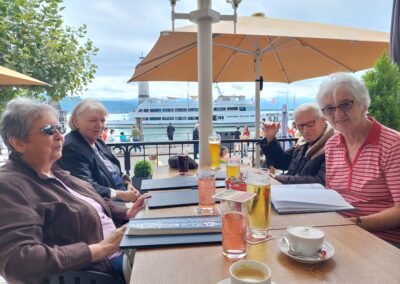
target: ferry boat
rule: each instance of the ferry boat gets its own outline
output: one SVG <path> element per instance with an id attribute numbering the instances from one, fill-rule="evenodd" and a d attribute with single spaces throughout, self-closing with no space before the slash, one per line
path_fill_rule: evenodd
<path id="1" fill-rule="evenodd" d="M 140 120 L 142 125 L 148 127 L 154 126 L 157 127 L 171 123 L 177 127 L 194 126 L 199 120 L 198 100 L 196 96 L 191 96 L 190 98 L 184 99 L 180 99 L 172 97 L 162 98 L 148 98 L 141 103 L 134 112 L 128 113 L 128 119 L 122 120 L 110 120 L 106 123 L 111 126 L 130 125 L 136 124 Z M 254 126 L 255 122 L 255 103 L 251 100 L 247 100 L 245 96 L 241 95 L 219 95 L 213 102 L 213 124 L 216 126 L 231 126 L 242 125 Z M 281 111 L 277 110 L 271 110 L 260 115 L 268 120 L 276 121 L 280 121 Z M 291 113 L 289 113 L 289 120 L 290 118 Z"/>

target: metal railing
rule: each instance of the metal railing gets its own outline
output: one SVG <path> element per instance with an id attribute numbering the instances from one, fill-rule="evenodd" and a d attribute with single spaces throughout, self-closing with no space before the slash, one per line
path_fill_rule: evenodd
<path id="1" fill-rule="evenodd" d="M 184 150 L 188 152 L 190 156 L 193 156 L 193 145 L 199 141 L 193 140 L 186 140 L 184 141 L 173 141 L 151 142 L 129 142 L 107 143 L 107 146 L 119 157 L 123 158 L 124 169 L 127 174 L 130 174 L 131 168 L 131 160 L 146 160 L 150 154 L 157 158 L 155 162 L 158 167 L 159 163 L 159 156 L 168 156 L 168 158 L 179 153 Z M 228 147 L 229 157 L 233 155 L 239 154 L 242 159 L 245 157 L 249 158 L 254 167 L 256 144 L 260 142 L 260 139 L 227 139 L 225 140 L 221 140 L 221 147 Z M 278 141 L 284 150 L 292 145 L 294 145 L 298 138 L 277 138 Z"/>

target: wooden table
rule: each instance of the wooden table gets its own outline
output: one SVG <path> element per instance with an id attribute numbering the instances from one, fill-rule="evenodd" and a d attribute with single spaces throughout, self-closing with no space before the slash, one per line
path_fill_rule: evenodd
<path id="1" fill-rule="evenodd" d="M 281 253 L 276 243 L 276 239 L 256 245 L 247 245 L 247 256 L 243 259 L 253 259 L 261 261 L 269 265 L 272 270 L 272 280 L 278 284 L 290 283 L 400 283 L 400 250 L 397 249 L 357 226 L 335 213 L 308 214 L 278 215 L 274 213 L 271 219 L 271 233 L 278 238 L 285 232 L 284 228 L 290 225 L 306 225 L 319 226 L 326 233 L 326 240 L 334 246 L 336 252 L 334 257 L 324 262 L 312 265 L 299 263 Z M 222 256 L 222 247 L 218 245 L 210 245 L 206 246 L 194 246 L 137 250 L 130 283 L 216 283 L 228 276 L 229 267 L 233 262 Z M 176 208 L 145 210 L 145 216 L 191 215 L 194 211 L 194 206 Z"/>

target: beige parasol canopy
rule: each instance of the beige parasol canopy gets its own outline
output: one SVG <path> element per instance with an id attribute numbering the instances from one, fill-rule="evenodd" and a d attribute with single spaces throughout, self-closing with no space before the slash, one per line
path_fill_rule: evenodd
<path id="1" fill-rule="evenodd" d="M 316 23 L 267 18 L 262 13 L 251 17 L 238 17 L 235 35 L 232 23 L 221 21 L 212 26 L 213 35 L 212 62 L 212 82 L 241 82 L 256 81 L 255 118 L 255 138 L 260 136 L 260 98 L 261 76 L 264 81 L 289 83 L 300 80 L 321 76 L 340 71 L 347 71 L 351 72 L 371 68 L 383 51 L 388 52 L 389 42 L 389 34 L 387 33 Z M 157 42 L 151 51 L 136 67 L 134 74 L 129 81 L 197 81 L 197 26 L 193 25 L 177 29 L 175 32 L 162 32 Z M 256 166 L 259 166 L 259 150 L 257 145 L 256 156 Z M 204 145 L 206 137 L 200 136 L 200 145 Z M 212 114 L 210 108 L 205 116 Z"/>
<path id="2" fill-rule="evenodd" d="M 49 85 L 46 83 L 35 79 L 23 74 L 4 67 L 0 66 L 0 86 L 23 86 L 44 85 Z"/>
<path id="3" fill-rule="evenodd" d="M 388 53 L 389 39 L 389 33 L 379 32 L 333 25 L 268 18 L 260 15 L 249 17 L 238 17 L 237 28 L 237 33 L 233 35 L 233 24 L 229 22 L 220 22 L 213 25 L 213 82 L 243 82 L 255 80 L 255 66 L 254 59 L 258 51 L 261 56 L 260 71 L 265 81 L 290 83 L 296 81 L 325 75 L 339 71 L 348 71 L 352 72 L 370 68 L 385 49 Z M 196 26 L 192 25 L 178 29 L 174 32 L 162 32 L 157 42 L 149 54 L 136 67 L 135 72 L 129 81 L 197 81 L 197 43 Z"/>

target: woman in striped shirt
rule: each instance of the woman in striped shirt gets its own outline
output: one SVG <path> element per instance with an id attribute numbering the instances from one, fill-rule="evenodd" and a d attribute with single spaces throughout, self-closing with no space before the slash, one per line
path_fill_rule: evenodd
<path id="1" fill-rule="evenodd" d="M 326 187 L 337 191 L 358 210 L 349 212 L 343 213 L 358 225 L 370 231 L 381 238 L 398 246 L 400 245 L 400 133 L 384 126 L 371 117 L 367 115 L 370 104 L 369 94 L 364 82 L 349 74 L 343 73 L 336 73 L 329 76 L 327 80 L 322 83 L 317 96 L 317 100 L 326 118 L 339 133 L 332 137 L 325 146 L 326 166 Z"/>

